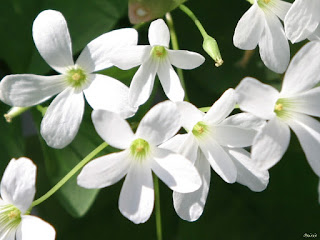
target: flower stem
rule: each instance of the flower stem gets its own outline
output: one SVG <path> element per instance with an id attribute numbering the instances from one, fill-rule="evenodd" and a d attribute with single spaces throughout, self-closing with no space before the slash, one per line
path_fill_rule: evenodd
<path id="1" fill-rule="evenodd" d="M 8 123 L 12 122 L 12 119 L 20 115 L 32 107 L 13 107 L 5 114 L 4 115 L 5 118 Z"/>
<path id="2" fill-rule="evenodd" d="M 176 32 L 174 26 L 172 17 L 170 13 L 167 13 L 166 16 L 167 23 L 170 30 L 171 39 L 172 47 L 175 50 L 179 50 L 179 46 L 177 37 Z M 186 89 L 184 76 L 183 73 L 182 69 L 178 68 L 177 69 L 177 73 L 181 82 L 182 86 L 185 91 L 185 101 L 189 101 L 189 100 Z"/>
<path id="3" fill-rule="evenodd" d="M 158 240 L 162 240 L 162 229 L 161 218 L 160 201 L 159 181 L 156 175 L 153 175 L 154 180 L 155 198 L 155 207 L 156 221 L 157 239 Z"/>
<path id="4" fill-rule="evenodd" d="M 206 31 L 201 23 L 192 11 L 186 6 L 182 4 L 179 6 L 180 10 L 181 10 L 185 13 L 192 19 L 199 30 L 201 34 L 203 37 L 204 38 L 208 36 L 207 32 Z"/>
<path id="5" fill-rule="evenodd" d="M 99 153 L 105 148 L 109 145 L 105 142 L 104 142 L 100 145 L 90 153 L 81 161 L 64 177 L 52 188 L 45 194 L 41 197 L 34 201 L 33 202 L 29 210 L 31 211 L 31 208 L 37 205 L 38 205 L 47 199 L 51 196 L 58 190 L 72 177 L 84 166 L 94 157 Z"/>

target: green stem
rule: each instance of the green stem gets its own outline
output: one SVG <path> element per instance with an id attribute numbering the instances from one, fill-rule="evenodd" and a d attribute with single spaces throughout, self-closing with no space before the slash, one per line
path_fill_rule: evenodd
<path id="1" fill-rule="evenodd" d="M 203 38 L 203 43 L 202 47 L 207 53 L 215 62 L 215 66 L 217 67 L 222 66 L 223 62 L 217 41 L 212 37 L 208 35 L 206 31 L 201 23 L 195 15 L 189 8 L 182 4 L 178 7 L 192 19 L 199 30 Z"/>
<path id="2" fill-rule="evenodd" d="M 13 107 L 5 114 L 4 115 L 5 118 L 8 123 L 12 122 L 12 119 L 20 115 L 32 107 Z"/>
<path id="3" fill-rule="evenodd" d="M 194 14 L 189 8 L 182 4 L 178 7 L 192 19 L 199 30 L 203 37 L 204 38 L 206 38 L 208 35 L 203 26 L 196 16 Z"/>
<path id="4" fill-rule="evenodd" d="M 72 177 L 84 166 L 94 157 L 99 153 L 105 148 L 109 145 L 105 142 L 104 142 L 100 145 L 90 153 L 81 161 L 64 177 L 51 189 L 44 195 L 33 202 L 29 210 L 31 211 L 31 208 L 37 205 L 38 205 L 47 199 L 51 196 L 58 190 Z"/>
<path id="5" fill-rule="evenodd" d="M 156 175 L 153 175 L 154 181 L 155 199 L 155 207 L 156 221 L 157 239 L 158 240 L 162 240 L 162 229 L 161 218 L 160 201 L 160 200 L 159 181 Z"/>
<path id="6" fill-rule="evenodd" d="M 179 46 L 177 37 L 176 32 L 174 26 L 172 17 L 170 13 L 167 13 L 166 16 L 167 23 L 170 30 L 171 41 L 173 50 L 179 50 Z M 182 86 L 185 91 L 185 101 L 189 101 L 189 100 L 186 89 L 185 81 L 182 69 L 178 68 L 177 69 L 177 73 L 181 82 Z"/>

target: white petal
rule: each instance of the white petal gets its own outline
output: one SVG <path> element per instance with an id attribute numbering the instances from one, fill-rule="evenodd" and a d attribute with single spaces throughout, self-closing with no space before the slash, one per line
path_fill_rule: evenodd
<path id="1" fill-rule="evenodd" d="M 187 159 L 193 163 L 196 161 L 198 149 L 198 144 L 194 137 L 192 133 L 187 133 L 189 134 L 178 134 L 164 143 L 158 146 L 161 148 L 167 149 L 180 154 L 187 158 Z"/>
<path id="2" fill-rule="evenodd" d="M 131 143 L 134 138 L 134 135 L 128 123 L 118 114 L 104 110 L 94 110 L 92 113 L 92 120 L 95 128 L 100 137 L 106 142 L 113 147 L 121 149 L 125 149 L 129 147 Z"/>
<path id="3" fill-rule="evenodd" d="M 36 46 L 40 54 L 50 66 L 58 72 L 63 73 L 66 71 L 67 67 L 74 65 L 72 54 L 71 40 L 70 37 L 66 21 L 62 14 L 60 12 L 52 10 L 47 10 L 40 13 L 35 20 L 33 24 L 33 38 Z"/>
<path id="4" fill-rule="evenodd" d="M 305 45 L 293 58 L 289 66 L 284 78 L 281 93 L 282 96 L 290 95 L 308 90 L 314 87 L 320 80 L 320 61 L 315 61 L 320 55 L 320 42 L 312 42 Z"/>
<path id="5" fill-rule="evenodd" d="M 197 53 L 189 51 L 183 50 L 167 50 L 169 59 L 171 64 L 178 68 L 185 69 L 192 69 L 196 68 L 202 64 L 205 60 L 205 58 L 201 55 Z"/>
<path id="6" fill-rule="evenodd" d="M 238 113 L 227 118 L 220 124 L 223 125 L 229 125 L 236 126 L 258 130 L 265 125 L 266 121 L 261 119 L 250 113 Z"/>
<path id="7" fill-rule="evenodd" d="M 149 46 L 139 46 L 123 47 L 114 51 L 113 52 L 110 56 L 110 62 L 116 66 L 121 69 L 126 70 L 130 69 L 139 65 L 146 61 L 149 57 L 152 47 L 148 45 Z"/>
<path id="8" fill-rule="evenodd" d="M 198 172 L 191 162 L 181 155 L 165 149 L 156 148 L 153 153 L 153 158 L 154 160 L 151 167 L 155 174 L 171 189 L 178 192 L 185 193 L 193 192 L 201 187 L 201 179 Z"/>
<path id="9" fill-rule="evenodd" d="M 68 88 L 58 95 L 52 102 L 48 108 L 44 117 L 41 123 L 41 134 L 44 139 L 48 145 L 54 148 L 63 148 L 72 142 L 78 131 L 81 123 L 84 111 L 84 98 L 82 92 L 75 92 L 75 90 L 71 88 Z"/>
<path id="10" fill-rule="evenodd" d="M 240 83 L 236 88 L 236 98 L 241 110 L 254 114 L 254 115 L 263 119 L 270 119 L 275 116 L 274 109 L 276 103 L 278 99 L 279 95 L 278 91 L 274 88 L 268 85 L 262 83 L 257 80 L 252 78 L 246 77 Z"/>
<path id="11" fill-rule="evenodd" d="M 1 100 L 7 104 L 13 106 L 26 107 L 36 105 L 40 103 L 45 101 L 54 95 L 64 90 L 66 86 L 65 80 L 63 75 L 49 76 L 43 76 L 28 74 L 18 74 L 16 75 L 9 75 L 3 78 L 1 82 Z"/>
<path id="12" fill-rule="evenodd" d="M 288 122 L 289 125 L 296 134 L 303 149 L 307 159 L 311 167 L 316 174 L 320 177 L 320 158 L 319 160 L 320 152 L 320 123 L 315 119 L 306 115 L 302 114 L 295 114 L 294 118 L 292 118 L 290 122 Z"/>
<path id="13" fill-rule="evenodd" d="M 101 70 L 113 66 L 110 60 L 110 56 L 116 52 L 120 48 L 132 45 L 136 45 L 138 40 L 138 34 L 136 30 L 131 28 L 124 28 L 122 29 L 114 30 L 104 34 L 91 41 L 84 49 L 77 60 L 76 64 L 81 66 L 88 72 L 92 72 Z"/>
<path id="14" fill-rule="evenodd" d="M 202 182 L 202 184 L 200 188 L 194 192 L 190 193 L 182 193 L 174 192 L 173 197 L 174 207 L 179 217 L 190 222 L 195 221 L 202 215 L 206 201 L 210 185 L 210 176 L 211 170 L 209 162 L 205 158 L 201 152 L 199 152 L 199 157 L 195 163 L 195 167 L 196 167 L 200 175 Z"/>
<path id="15" fill-rule="evenodd" d="M 279 0 L 273 0 L 273 3 L 271 4 L 266 4 L 265 6 L 271 11 L 275 14 L 283 21 L 284 21 L 286 15 L 289 9 L 291 8 L 292 4 L 285 1 Z"/>
<path id="16" fill-rule="evenodd" d="M 228 147 L 244 147 L 251 146 L 253 142 L 253 140 L 257 132 L 256 131 L 252 129 L 248 129 L 236 126 L 226 125 L 217 125 L 219 126 L 214 126 L 212 129 L 212 135 L 219 145 L 225 146 Z"/>
<path id="17" fill-rule="evenodd" d="M 290 60 L 290 51 L 289 44 L 284 32 L 283 27 L 280 21 L 272 12 L 267 11 L 265 12 L 266 18 L 265 27 L 260 39 L 259 44 L 260 55 L 262 60 L 267 67 L 273 71 L 277 73 L 282 73 L 286 70 Z"/>
<path id="18" fill-rule="evenodd" d="M 319 24 L 319 17 L 318 17 L 320 9 L 320 5 L 318 0 L 296 0 L 290 9 L 285 17 L 285 31 L 288 38 L 293 43 L 299 42 L 309 37 L 311 33 L 315 31 Z"/>
<path id="19" fill-rule="evenodd" d="M 137 107 L 141 105 L 147 101 L 151 94 L 153 88 L 155 76 L 158 68 L 158 61 L 153 61 L 150 57 L 147 61 L 143 63 L 135 74 L 132 80 L 129 91 L 129 99 L 130 103 L 133 107 Z"/>
<path id="20" fill-rule="evenodd" d="M 77 178 L 77 182 L 79 186 L 90 189 L 95 188 L 101 188 L 109 186 L 117 182 L 124 177 L 127 173 L 129 169 L 131 161 L 130 160 L 128 151 L 122 151 L 120 152 L 112 153 L 95 159 L 90 162 L 84 167 L 80 173 Z"/>
<path id="21" fill-rule="evenodd" d="M 320 110 L 319 106 L 320 98 L 320 86 L 316 88 L 312 89 L 302 93 L 294 96 L 295 97 L 288 98 L 288 101 L 292 102 L 292 110 L 296 112 L 303 113 L 309 115 L 320 117 Z"/>
<path id="22" fill-rule="evenodd" d="M 6 168 L 1 181 L 1 195 L 2 199 L 6 202 L 14 205 L 19 208 L 22 214 L 26 212 L 31 205 L 35 194 L 36 169 L 36 165 L 29 159 L 24 157 L 17 159 L 12 159 Z"/>
<path id="23" fill-rule="evenodd" d="M 267 170 L 276 164 L 282 157 L 286 151 L 288 147 L 290 140 L 290 130 L 288 126 L 279 119 L 275 117 L 268 122 L 265 126 L 257 135 L 254 141 L 251 152 L 252 156 L 252 160 L 257 168 L 263 170 Z"/>
<path id="24" fill-rule="evenodd" d="M 237 182 L 248 187 L 251 190 L 257 192 L 263 191 L 267 186 L 269 182 L 269 175 L 268 171 L 256 168 L 251 158 L 250 157 L 250 153 L 246 151 L 243 149 L 226 149 L 226 150 L 230 155 L 237 169 Z"/>
<path id="25" fill-rule="evenodd" d="M 217 124 L 221 122 L 233 111 L 236 104 L 235 93 L 233 89 L 228 89 L 228 90 L 224 92 L 222 96 L 214 103 L 210 109 L 205 115 L 203 119 L 205 121 L 213 124 Z"/>
<path id="26" fill-rule="evenodd" d="M 242 16 L 237 25 L 234 33 L 233 40 L 234 45 L 240 49 L 249 50 L 255 49 L 259 41 L 261 36 L 264 29 L 265 20 L 264 19 L 264 14 L 256 2 L 255 2 L 246 13 Z"/>
<path id="27" fill-rule="evenodd" d="M 177 74 L 172 67 L 168 59 L 164 61 L 159 63 L 159 65 L 157 73 L 159 77 L 162 86 L 166 95 L 171 101 L 175 101 L 175 102 L 179 101 L 183 101 L 185 93 L 184 94 L 184 89 L 183 89 L 179 78 Z"/>
<path id="28" fill-rule="evenodd" d="M 0 233 L 0 240 L 16 240 L 16 230 L 18 229 L 14 228 L 4 228 Z"/>
<path id="29" fill-rule="evenodd" d="M 144 116 L 139 125 L 135 135 L 137 138 L 141 138 L 146 140 L 154 145 L 158 145 L 165 142 L 176 134 L 181 127 L 180 115 L 175 104 L 169 101 L 165 101 L 160 103 L 156 105 Z"/>
<path id="30" fill-rule="evenodd" d="M 216 143 L 214 139 L 209 138 L 205 141 L 202 141 L 199 145 L 205 157 L 209 162 L 214 171 L 225 181 L 228 183 L 233 183 L 236 181 L 237 175 L 237 171 L 235 166 L 229 156 L 221 146 Z"/>
<path id="31" fill-rule="evenodd" d="M 122 214 L 130 220 L 136 224 L 143 223 L 149 219 L 153 209 L 154 203 L 154 198 L 153 181 L 152 176 L 151 169 L 142 165 L 138 164 L 132 164 L 131 168 L 128 173 L 126 177 L 123 185 L 121 191 L 119 199 L 119 208 Z"/>
<path id="32" fill-rule="evenodd" d="M 157 19 L 150 24 L 148 36 L 149 38 L 149 42 L 151 46 L 154 46 L 158 45 L 168 47 L 169 45 L 170 37 L 170 33 L 168 28 L 165 22 L 161 19 Z"/>
<path id="33" fill-rule="evenodd" d="M 177 106 L 181 115 L 181 122 L 183 127 L 190 131 L 193 129 L 194 125 L 200 121 L 202 121 L 203 117 L 205 114 L 192 104 L 188 102 L 176 102 Z"/>
<path id="34" fill-rule="evenodd" d="M 96 110 L 99 109 L 111 111 L 120 114 L 124 118 L 128 118 L 134 115 L 138 108 L 131 107 L 129 104 L 129 98 L 128 100 L 129 92 L 129 88 L 118 80 L 104 75 L 98 74 L 94 74 L 92 83 L 90 84 L 89 88 L 85 89 L 84 92 L 86 98 L 91 107 Z"/>
<path id="35" fill-rule="evenodd" d="M 319 19 L 319 24 L 315 31 L 307 38 L 311 41 L 319 41 L 320 39 L 320 21 Z"/>
<path id="36" fill-rule="evenodd" d="M 17 231 L 16 239 L 19 240 L 54 240 L 56 235 L 55 229 L 48 223 L 39 218 L 34 216 L 24 215 L 18 228 Z"/>

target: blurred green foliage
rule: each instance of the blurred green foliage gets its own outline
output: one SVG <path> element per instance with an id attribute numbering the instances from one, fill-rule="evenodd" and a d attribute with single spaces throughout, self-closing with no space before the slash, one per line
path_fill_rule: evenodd
<path id="1" fill-rule="evenodd" d="M 164 239 L 183 240 L 195 239 L 208 240 L 238 240 L 303 239 L 304 233 L 320 233 L 319 221 L 320 217 L 317 188 L 319 179 L 310 168 L 295 136 L 293 133 L 289 149 L 278 164 L 270 170 L 270 182 L 268 187 L 263 193 L 255 193 L 238 184 L 229 185 L 212 171 L 211 187 L 203 216 L 197 222 L 189 223 L 181 220 L 174 211 L 172 201 L 172 192 L 162 183 L 160 184 Z M 127 14 L 127 0 L 93 0 L 89 1 L 61 0 L 14 0 L 1 2 L 0 29 L 1 34 L 0 45 L 0 75 L 23 73 L 54 74 L 41 58 L 32 42 L 32 21 L 43 9 L 55 9 L 61 11 L 67 20 L 73 44 L 74 56 L 78 55 L 88 42 L 103 33 L 116 28 L 130 26 Z M 251 5 L 246 1 L 221 1 L 204 0 L 186 2 L 201 21 L 208 33 L 217 40 L 225 63 L 219 68 L 214 67 L 214 63 L 205 53 L 202 48 L 202 37 L 193 23 L 186 15 L 177 9 L 172 12 L 180 48 L 198 52 L 206 56 L 206 62 L 197 69 L 184 72 L 188 94 L 191 102 L 199 107 L 211 106 L 226 89 L 235 87 L 244 76 L 251 76 L 279 88 L 283 77 L 268 70 L 261 61 L 257 50 L 247 54 L 252 55 L 246 65 L 242 60 L 245 52 L 234 47 L 232 41 L 233 33 L 238 20 Z M 75 178 L 55 195 L 34 209 L 35 213 L 53 225 L 57 232 L 57 240 L 88 239 L 156 239 L 154 215 L 146 224 L 135 225 L 121 215 L 118 209 L 118 199 L 122 181 L 110 187 L 98 191 L 81 189 L 75 185 Z M 35 109 L 31 112 L 35 120 L 33 124 L 28 113 L 8 124 L 2 118 L 0 122 L 0 160 L 1 173 L 12 157 L 26 156 L 34 160 L 38 167 L 37 186 L 37 198 L 46 192 L 79 161 L 101 143 L 102 139 L 95 132 L 90 119 L 91 109 L 86 105 L 86 114 L 78 135 L 72 144 L 63 150 L 49 149 L 34 130 L 39 128 L 41 114 Z M 153 103 L 166 99 L 162 90 L 157 83 L 151 98 L 130 122 L 134 127 Z M 124 72 L 115 67 L 101 72 L 119 79 L 128 85 L 136 69 Z M 147 43 L 147 34 L 148 24 L 139 29 L 139 43 Z M 304 43 L 291 46 L 291 57 Z M 0 114 L 5 113 L 10 107 L 0 103 Z M 83 218 L 74 218 L 86 214 Z M 108 148 L 104 153 L 113 150 Z"/>

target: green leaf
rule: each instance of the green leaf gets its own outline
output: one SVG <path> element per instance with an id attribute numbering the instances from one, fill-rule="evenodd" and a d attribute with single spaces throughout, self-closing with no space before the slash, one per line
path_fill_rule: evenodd
<path id="1" fill-rule="evenodd" d="M 142 22 L 146 22 L 163 16 L 166 13 L 171 11 L 176 8 L 181 4 L 185 2 L 187 0 L 129 0 L 129 18 L 131 23 L 133 24 L 137 24 Z"/>
<path id="2" fill-rule="evenodd" d="M 1 37 L 1 41 L 0 50 L 1 54 L 0 59 L 4 60 L 8 65 L 13 73 L 24 73 L 28 72 L 38 74 L 44 74 L 51 70 L 51 69 L 42 58 L 38 52 L 32 40 L 32 24 L 37 15 L 43 10 L 48 9 L 54 9 L 60 11 L 66 18 L 72 41 L 73 52 L 78 53 L 92 40 L 102 34 L 109 31 L 113 28 L 120 18 L 126 14 L 127 6 L 127 0 L 112 0 L 84 1 L 80 2 L 76 0 L 27 0 L 13 0 L 11 1 L 4 1 L 1 5 L 0 32 L 4 33 Z"/>

